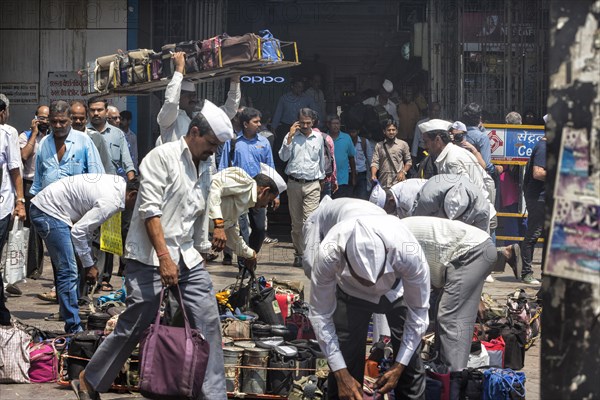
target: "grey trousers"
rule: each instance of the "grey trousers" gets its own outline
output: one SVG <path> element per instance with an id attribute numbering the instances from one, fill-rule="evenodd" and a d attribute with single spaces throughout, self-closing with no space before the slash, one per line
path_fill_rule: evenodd
<path id="1" fill-rule="evenodd" d="M 138 343 L 141 335 L 148 326 L 154 322 L 159 306 L 159 298 L 162 285 L 157 268 L 127 259 L 125 286 L 127 291 L 127 308 L 119 317 L 115 330 L 104 341 L 95 353 L 85 370 L 86 379 L 94 389 L 100 392 L 107 392 L 123 365 Z M 203 333 L 210 345 L 210 353 L 202 390 L 203 397 L 212 400 L 227 398 L 226 392 L 219 313 L 213 287 L 209 274 L 202 263 L 189 270 L 181 261 L 179 267 L 179 285 L 191 327 L 198 329 Z"/>
<path id="2" fill-rule="evenodd" d="M 452 371 L 460 371 L 467 366 L 474 326 L 485 278 L 490 273 L 497 258 L 497 250 L 491 239 L 488 239 L 451 263 L 446 270 L 446 281 L 439 300 L 436 323 L 436 342 L 439 347 L 441 361 Z"/>

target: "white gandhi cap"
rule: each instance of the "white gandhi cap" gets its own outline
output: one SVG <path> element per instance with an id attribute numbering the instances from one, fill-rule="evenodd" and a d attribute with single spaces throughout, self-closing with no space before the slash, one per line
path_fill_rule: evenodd
<path id="1" fill-rule="evenodd" d="M 452 125 L 449 121 L 438 119 L 432 119 L 418 125 L 419 130 L 424 133 L 437 130 L 448 131 Z"/>
<path id="2" fill-rule="evenodd" d="M 233 128 L 230 119 L 225 113 L 225 112 L 208 100 L 204 100 L 204 105 L 200 113 L 205 117 L 211 128 L 216 136 L 221 142 L 225 142 L 234 138 Z"/>
<path id="3" fill-rule="evenodd" d="M 266 175 L 272 179 L 274 180 L 278 189 L 279 193 L 280 194 L 286 190 L 287 186 L 283 178 L 274 169 L 266 164 L 262 163 L 260 163 L 260 173 Z"/>
<path id="4" fill-rule="evenodd" d="M 353 231 L 348 239 L 346 250 L 347 260 L 350 264 L 349 266 L 357 276 L 372 283 L 376 283 L 380 272 L 385 266 L 386 255 L 385 252 L 385 246 L 381 238 L 375 233 L 371 227 L 367 227 L 359 218 L 355 223 Z"/>

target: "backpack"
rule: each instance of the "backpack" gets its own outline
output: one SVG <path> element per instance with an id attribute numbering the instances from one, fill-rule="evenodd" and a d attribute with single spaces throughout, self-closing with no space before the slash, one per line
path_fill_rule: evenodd
<path id="1" fill-rule="evenodd" d="M 330 149 L 325 138 L 327 134 L 321 132 L 322 137 L 323 141 L 325 160 L 325 174 L 328 179 L 333 173 L 334 169 L 334 164 L 335 160 L 333 154 L 332 154 Z"/>
<path id="2" fill-rule="evenodd" d="M 276 39 L 269 30 L 266 29 L 259 31 L 259 35 L 261 35 L 261 60 L 272 62 L 278 62 L 283 60 L 283 55 L 279 39 Z"/>

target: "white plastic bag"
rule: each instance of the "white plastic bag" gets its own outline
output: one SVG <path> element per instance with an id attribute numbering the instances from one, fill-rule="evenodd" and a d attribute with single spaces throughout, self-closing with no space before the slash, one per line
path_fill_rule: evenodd
<path id="1" fill-rule="evenodd" d="M 481 351 L 478 353 L 473 353 L 469 354 L 467 368 L 477 368 L 490 365 L 490 358 L 485 346 L 481 345 Z"/>
<path id="2" fill-rule="evenodd" d="M 8 239 L 2 251 L 1 263 L 4 268 L 4 282 L 7 284 L 14 284 L 26 278 L 26 271 L 28 248 L 29 228 L 23 227 L 23 221 L 19 219 L 14 221 L 12 230 L 9 233 Z"/>

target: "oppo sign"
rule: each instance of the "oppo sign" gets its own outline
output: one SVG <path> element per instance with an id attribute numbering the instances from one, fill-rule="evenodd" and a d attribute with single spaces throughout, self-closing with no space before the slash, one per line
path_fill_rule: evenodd
<path id="1" fill-rule="evenodd" d="M 241 82 L 253 84 L 269 84 L 273 83 L 280 84 L 285 83 L 285 78 L 280 76 L 275 77 L 269 76 L 243 76 L 240 78 Z"/>

